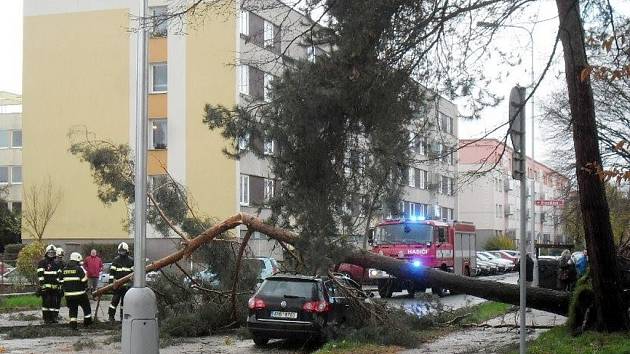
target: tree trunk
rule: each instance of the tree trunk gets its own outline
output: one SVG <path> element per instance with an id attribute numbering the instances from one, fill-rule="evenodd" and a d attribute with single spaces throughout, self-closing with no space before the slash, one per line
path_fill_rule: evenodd
<path id="1" fill-rule="evenodd" d="M 363 251 L 356 251 L 346 258 L 345 262 L 352 264 L 360 265 L 365 268 L 374 268 L 384 270 L 388 273 L 402 279 L 419 281 L 432 287 L 439 287 L 491 300 L 515 305 L 519 305 L 520 294 L 518 285 L 461 276 L 431 268 L 422 267 L 418 268 L 412 266 L 407 262 L 394 258 Z M 561 315 L 567 316 L 570 298 L 569 293 L 565 292 L 542 288 L 527 287 L 527 306 L 533 308 Z"/>
<path id="2" fill-rule="evenodd" d="M 590 163 L 601 167 L 601 156 L 599 150 L 593 95 L 589 79 L 581 80 L 581 73 L 588 65 L 584 42 L 584 34 L 578 0 L 556 0 L 559 15 L 560 29 L 560 38 L 563 45 L 566 77 L 572 121 L 573 136 L 576 160 L 576 168 L 580 202 L 591 273 L 593 290 L 595 294 L 596 326 L 599 330 L 612 331 L 627 329 L 627 312 L 622 300 L 614 243 L 604 185 L 597 174 L 584 168 Z"/>
<path id="3" fill-rule="evenodd" d="M 519 305 L 519 289 L 517 285 L 503 283 L 460 276 L 430 268 L 410 268 L 408 262 L 363 251 L 356 249 L 346 259 L 347 263 L 359 265 L 365 268 L 375 268 L 383 270 L 402 279 L 420 281 L 431 286 L 446 288 L 490 300 Z M 184 248 L 145 267 L 147 271 L 153 271 L 174 263 L 191 254 L 202 245 L 213 240 L 216 236 L 240 225 L 246 225 L 249 231 L 259 231 L 276 240 L 291 244 L 296 244 L 297 236 L 289 231 L 271 226 L 252 216 L 245 214 L 237 214 L 212 227 L 188 242 Z M 540 288 L 528 288 L 527 297 L 528 306 L 534 308 L 562 315 L 566 315 L 568 311 L 569 293 Z M 96 298 L 131 280 L 133 273 L 93 293 Z"/>

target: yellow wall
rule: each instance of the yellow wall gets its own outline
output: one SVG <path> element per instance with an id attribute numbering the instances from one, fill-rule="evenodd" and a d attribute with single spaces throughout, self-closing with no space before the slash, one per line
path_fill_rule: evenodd
<path id="1" fill-rule="evenodd" d="M 66 135 L 73 126 L 82 125 L 101 138 L 106 138 L 118 143 L 127 143 L 129 138 L 129 35 L 125 29 L 129 25 L 128 10 L 104 11 L 25 17 L 24 22 L 23 131 L 23 172 L 25 189 L 49 176 L 64 193 L 63 200 L 46 232 L 46 238 L 115 238 L 126 237 L 127 233 L 122 230 L 121 221 L 125 216 L 126 208 L 121 202 L 107 207 L 97 199 L 97 190 L 89 171 L 88 165 L 69 153 L 69 140 Z"/>
<path id="2" fill-rule="evenodd" d="M 235 16 L 222 13 L 205 19 L 203 23 L 188 31 L 189 34 L 186 39 L 187 55 L 187 68 L 186 72 L 187 88 L 187 139 L 186 182 L 200 210 L 207 215 L 221 219 L 236 213 L 236 180 L 235 161 L 225 157 L 221 151 L 226 142 L 217 131 L 211 131 L 202 122 L 204 105 L 207 103 L 224 105 L 230 107 L 235 104 L 235 78 L 234 67 L 229 65 L 235 62 L 234 55 L 236 50 L 235 27 Z"/>
<path id="3" fill-rule="evenodd" d="M 164 169 L 168 167 L 167 162 L 167 150 L 149 150 L 147 156 L 147 175 L 161 175 L 165 174 Z"/>
<path id="4" fill-rule="evenodd" d="M 167 93 L 161 93 L 157 94 L 148 94 L 148 118 L 167 118 Z"/>

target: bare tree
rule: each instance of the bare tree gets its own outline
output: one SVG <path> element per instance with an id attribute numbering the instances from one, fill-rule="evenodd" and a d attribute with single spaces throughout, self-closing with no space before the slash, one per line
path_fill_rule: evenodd
<path id="1" fill-rule="evenodd" d="M 56 212 L 58 207 L 62 200 L 63 196 L 62 192 L 59 188 L 55 187 L 49 176 L 42 184 L 34 184 L 24 191 L 22 217 L 24 230 L 40 242 L 44 235 L 46 229 Z"/>

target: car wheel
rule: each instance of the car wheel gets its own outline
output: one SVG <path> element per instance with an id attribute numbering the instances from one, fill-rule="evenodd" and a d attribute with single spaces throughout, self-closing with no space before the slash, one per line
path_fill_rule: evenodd
<path id="1" fill-rule="evenodd" d="M 432 289 L 432 293 L 436 295 L 441 298 L 445 296 L 445 290 L 447 290 L 443 288 L 433 287 Z"/>
<path id="2" fill-rule="evenodd" d="M 378 291 L 381 298 L 391 298 L 393 293 L 392 285 L 390 280 L 385 280 L 383 281 L 379 281 L 378 286 Z"/>
<path id="3" fill-rule="evenodd" d="M 264 346 L 268 343 L 269 339 L 270 338 L 259 335 L 252 335 L 252 338 L 256 346 Z"/>

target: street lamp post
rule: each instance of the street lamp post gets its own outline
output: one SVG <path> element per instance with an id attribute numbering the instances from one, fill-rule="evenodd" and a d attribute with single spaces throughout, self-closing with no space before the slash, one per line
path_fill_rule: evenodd
<path id="1" fill-rule="evenodd" d="M 128 290 L 124 298 L 125 305 L 123 310 L 121 347 L 124 354 L 159 354 L 159 335 L 158 331 L 156 297 L 152 290 L 146 286 L 145 270 L 146 248 L 146 218 L 147 196 L 147 168 L 148 122 L 147 118 L 148 98 L 148 89 L 147 85 L 148 73 L 147 57 L 148 47 L 147 17 L 148 7 L 148 0 L 139 0 L 139 7 L 138 11 L 139 27 L 136 34 L 137 40 L 136 82 L 135 159 L 134 240 L 134 262 L 133 287 Z"/>
<path id="2" fill-rule="evenodd" d="M 504 27 L 520 29 L 526 31 L 530 38 L 530 48 L 531 56 L 530 69 L 531 85 L 532 95 L 530 99 L 531 105 L 531 153 L 532 163 L 535 159 L 535 142 L 534 138 L 535 128 L 535 120 L 534 89 L 535 85 L 534 62 L 534 43 L 533 34 L 531 30 L 525 27 L 516 25 L 501 24 L 489 22 L 477 22 L 478 27 L 495 28 Z M 534 263 L 534 276 L 532 284 L 534 286 L 538 286 L 539 279 L 538 274 L 538 267 L 537 258 L 535 255 L 536 231 L 535 230 L 535 193 L 536 173 L 532 177 L 531 190 L 531 195 L 530 206 L 532 215 L 531 216 L 531 224 L 530 250 Z"/>

